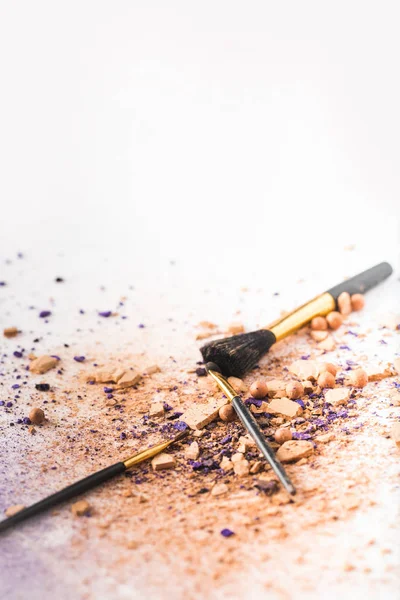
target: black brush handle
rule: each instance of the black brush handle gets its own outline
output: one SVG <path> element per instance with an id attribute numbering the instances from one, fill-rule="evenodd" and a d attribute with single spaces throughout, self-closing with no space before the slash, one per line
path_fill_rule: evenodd
<path id="1" fill-rule="evenodd" d="M 239 396 L 235 396 L 231 402 L 242 423 L 256 443 L 259 449 L 270 465 L 289 494 L 294 495 L 296 491 L 294 486 L 290 480 L 283 466 L 266 440 L 264 435 L 251 413 Z"/>
<path id="2" fill-rule="evenodd" d="M 4 531 L 10 527 L 24 520 L 47 510 L 63 502 L 69 501 L 76 496 L 88 491 L 110 479 L 125 472 L 126 468 L 123 462 L 119 462 L 95 473 L 55 493 L 32 505 L 20 511 L 13 516 L 6 519 L 0 522 L 0 532 Z"/>
<path id="3" fill-rule="evenodd" d="M 347 292 L 351 295 L 358 293 L 362 294 L 376 286 L 387 278 L 392 274 L 393 270 L 390 264 L 386 262 L 383 262 L 335 286 L 327 291 L 336 301 L 342 292 Z"/>

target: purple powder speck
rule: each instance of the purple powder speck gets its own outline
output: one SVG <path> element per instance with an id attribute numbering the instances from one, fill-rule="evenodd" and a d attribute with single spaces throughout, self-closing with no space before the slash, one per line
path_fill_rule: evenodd
<path id="1" fill-rule="evenodd" d="M 163 405 L 165 412 L 169 412 L 169 411 L 173 410 L 173 407 L 171 406 L 166 402 L 164 402 Z"/>
<path id="2" fill-rule="evenodd" d="M 18 384 L 14 384 L 10 387 L 12 387 L 12 389 L 19 389 L 20 387 L 20 385 Z"/>
<path id="3" fill-rule="evenodd" d="M 138 326 L 138 328 L 142 328 L 141 329 L 145 328 L 145 325 L 142 323 L 141 322 Z"/>
<path id="4" fill-rule="evenodd" d="M 174 421 L 173 428 L 179 431 L 185 431 L 188 427 L 188 425 L 183 421 L 179 421 L 179 420 L 175 422 Z"/>
<path id="5" fill-rule="evenodd" d="M 202 368 L 200 367 L 196 369 L 196 374 L 198 377 L 202 377 L 207 375 L 207 372 L 205 368 Z"/>
<path id="6" fill-rule="evenodd" d="M 104 393 L 108 394 L 113 392 L 113 388 L 109 387 L 105 387 L 104 388 L 103 387 Z"/>
<path id="7" fill-rule="evenodd" d="M 225 528 L 221 530 L 220 533 L 222 536 L 227 538 L 232 536 L 235 535 L 233 531 L 227 528 Z"/>
<path id="8" fill-rule="evenodd" d="M 112 315 L 112 311 L 103 311 L 98 313 L 99 315 L 100 316 L 106 318 L 110 317 Z"/>
<path id="9" fill-rule="evenodd" d="M 9 408 L 11 408 L 13 405 L 14 404 L 10 401 L 6 403 L 6 407 Z"/>
<path id="10" fill-rule="evenodd" d="M 39 312 L 39 317 L 42 318 L 46 318 L 50 316 L 52 314 L 51 311 L 46 310 Z"/>
<path id="11" fill-rule="evenodd" d="M 85 356 L 75 356 L 74 359 L 77 362 L 84 362 L 85 360 Z"/>
<path id="12" fill-rule="evenodd" d="M 18 351 L 14 351 L 13 355 L 17 358 L 22 358 L 23 356 L 22 352 Z"/>

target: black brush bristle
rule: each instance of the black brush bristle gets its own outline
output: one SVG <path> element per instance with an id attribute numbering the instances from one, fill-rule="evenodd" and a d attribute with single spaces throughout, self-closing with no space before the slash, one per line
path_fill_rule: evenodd
<path id="1" fill-rule="evenodd" d="M 260 359 L 276 341 L 275 335 L 271 331 L 265 330 L 260 330 L 252 332 L 233 336 L 219 340 L 213 341 L 203 346 L 200 350 L 205 363 L 211 362 L 216 363 L 225 376 L 239 376 L 254 367 Z"/>

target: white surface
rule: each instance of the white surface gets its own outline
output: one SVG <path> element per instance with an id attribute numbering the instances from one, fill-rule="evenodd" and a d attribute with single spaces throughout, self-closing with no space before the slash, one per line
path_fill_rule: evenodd
<path id="1" fill-rule="evenodd" d="M 136 288 L 137 323 L 148 319 L 152 326 L 144 332 L 151 347 L 169 317 L 231 321 L 239 308 L 248 328 L 263 323 L 347 276 L 385 259 L 399 267 L 400 125 L 398 6 L 396 2 L 218 2 L 16 2 L 5 0 L 0 6 L 0 206 L 0 279 L 16 285 L 15 306 L 9 301 L 0 307 L 4 314 L 31 303 L 47 309 L 50 293 L 55 299 L 59 318 L 52 321 L 51 330 L 60 335 L 76 327 L 77 308 L 110 310 L 133 284 Z M 370 295 L 369 310 L 398 310 L 398 270 L 390 285 Z M 14 258 L 19 250 L 29 257 L 30 272 L 23 266 L 24 288 L 19 280 Z M 64 276 L 71 285 L 48 287 L 49 277 Z M 29 323 L 29 311 L 19 311 L 19 327 Z M 244 285 L 250 288 L 245 301 L 239 291 Z M 343 250 L 349 244 L 356 245 L 353 253 Z M 99 296 L 100 284 L 107 289 Z M 303 277 L 306 285 L 295 285 Z"/>

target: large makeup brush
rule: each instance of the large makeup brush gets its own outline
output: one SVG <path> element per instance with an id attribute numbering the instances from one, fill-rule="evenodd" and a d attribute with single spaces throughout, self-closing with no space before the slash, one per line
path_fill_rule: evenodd
<path id="1" fill-rule="evenodd" d="M 76 496 L 88 491 L 114 477 L 123 473 L 135 465 L 155 456 L 160 453 L 173 444 L 181 440 L 189 433 L 187 429 L 173 438 L 139 452 L 125 460 L 114 464 L 99 471 L 67 487 L 28 507 L 23 509 L 14 515 L 0 522 L 0 532 L 4 531 L 16 524 L 28 518 L 43 512 L 63 502 L 69 501 Z"/>
<path id="2" fill-rule="evenodd" d="M 363 293 L 374 287 L 391 275 L 393 269 L 387 262 L 383 262 L 337 285 L 298 308 L 286 316 L 276 321 L 267 328 L 214 341 L 208 343 L 200 349 L 205 362 L 212 362 L 216 364 L 224 375 L 228 376 L 232 375 L 239 376 L 254 367 L 260 359 L 270 348 L 273 344 L 299 329 L 317 316 L 324 316 L 337 309 L 337 300 L 341 293 L 347 292 L 351 295 L 358 293 Z"/>
<path id="3" fill-rule="evenodd" d="M 206 364 L 207 372 L 216 382 L 219 387 L 229 399 L 241 421 L 255 442 L 259 449 L 270 465 L 289 494 L 294 495 L 296 490 L 285 470 L 283 466 L 268 443 L 258 424 L 247 407 L 231 385 L 221 373 L 220 368 L 215 364 L 210 362 Z"/>

